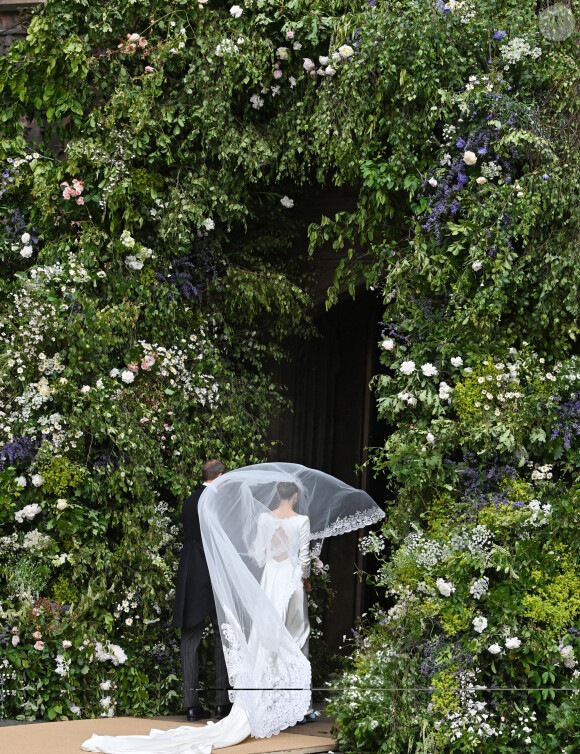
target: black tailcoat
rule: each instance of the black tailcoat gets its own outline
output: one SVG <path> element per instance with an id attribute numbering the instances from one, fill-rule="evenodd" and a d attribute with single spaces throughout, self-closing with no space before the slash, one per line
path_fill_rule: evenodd
<path id="1" fill-rule="evenodd" d="M 198 510 L 199 498 L 206 487 L 200 486 L 184 502 L 182 508 L 182 519 L 184 531 L 184 542 L 179 564 L 177 575 L 173 622 L 174 627 L 192 627 L 201 622 L 215 609 L 215 605 L 209 572 L 202 543 Z"/>

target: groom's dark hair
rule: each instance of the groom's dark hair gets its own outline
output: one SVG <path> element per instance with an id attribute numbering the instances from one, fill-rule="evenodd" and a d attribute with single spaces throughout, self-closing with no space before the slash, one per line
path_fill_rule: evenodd
<path id="1" fill-rule="evenodd" d="M 202 467 L 202 481 L 204 482 L 211 481 L 215 479 L 221 474 L 226 473 L 226 466 L 220 461 L 215 459 L 211 459 L 204 463 Z"/>
<path id="2" fill-rule="evenodd" d="M 277 490 L 280 500 L 289 500 L 295 493 L 299 493 L 299 488 L 295 483 L 289 482 L 279 482 L 277 486 Z"/>

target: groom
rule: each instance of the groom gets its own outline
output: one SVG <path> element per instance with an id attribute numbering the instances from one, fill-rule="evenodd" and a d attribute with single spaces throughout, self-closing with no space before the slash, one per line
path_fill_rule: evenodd
<path id="1" fill-rule="evenodd" d="M 180 648 L 184 687 L 184 705 L 187 711 L 187 721 L 194 721 L 212 716 L 200 705 L 198 690 L 199 652 L 206 616 L 210 616 L 214 635 L 216 675 L 216 717 L 225 717 L 231 709 L 227 690 L 229 685 L 210 577 L 203 548 L 198 511 L 198 502 L 205 488 L 226 471 L 225 465 L 216 459 L 206 462 L 202 467 L 202 484 L 183 502 L 182 519 L 184 531 L 184 542 L 178 569 L 176 586 L 173 625 L 181 628 L 181 641 Z"/>

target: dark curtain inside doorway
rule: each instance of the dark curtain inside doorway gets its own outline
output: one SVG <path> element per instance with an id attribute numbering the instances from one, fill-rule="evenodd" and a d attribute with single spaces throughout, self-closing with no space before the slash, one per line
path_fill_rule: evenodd
<path id="1" fill-rule="evenodd" d="M 295 343 L 291 363 L 282 366 L 278 380 L 288 388 L 288 396 L 294 410 L 274 419 L 271 439 L 279 442 L 274 451 L 273 460 L 296 462 L 325 471 L 356 487 L 364 487 L 380 505 L 385 494 L 376 488 L 371 474 L 357 472 L 356 467 L 365 461 L 365 448 L 380 443 L 380 428 L 377 424 L 374 398 L 369 388 L 369 381 L 376 371 L 382 307 L 380 300 L 371 292 L 362 292 L 354 301 L 349 298 L 328 311 L 321 311 L 315 321 L 319 337 Z M 349 633 L 357 616 L 367 608 L 365 586 L 353 575 L 358 562 L 357 535 L 353 534 L 330 539 L 324 544 L 323 561 L 328 564 L 336 594 L 331 614 L 324 622 L 325 640 L 335 650 L 342 644 L 343 635 Z"/>

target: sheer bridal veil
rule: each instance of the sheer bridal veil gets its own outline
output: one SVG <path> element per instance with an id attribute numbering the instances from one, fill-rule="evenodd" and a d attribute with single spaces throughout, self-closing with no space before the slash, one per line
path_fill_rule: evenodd
<path id="1" fill-rule="evenodd" d="M 377 522 L 385 515 L 367 494 L 321 472 L 290 463 L 270 463 L 245 467 L 223 474 L 204 489 L 198 507 L 203 543 L 212 583 L 234 704 L 230 715 L 216 723 L 199 727 L 183 726 L 166 731 L 152 729 L 148 736 L 94 736 L 81 744 L 84 750 L 109 754 L 209 754 L 213 749 L 238 744 L 250 734 L 258 738 L 269 737 L 301 720 L 310 707 L 311 665 L 286 626 L 283 608 L 302 587 L 301 559 L 307 558 L 305 533 L 310 532 L 310 553 L 318 556 L 324 538 L 351 531 Z M 281 490 L 293 497 L 298 492 L 294 508 L 279 508 Z"/>
<path id="2" fill-rule="evenodd" d="M 277 589 L 287 593 L 279 595 L 283 603 L 300 584 L 301 576 L 296 529 L 280 525 L 280 519 L 269 515 L 279 504 L 278 486 L 279 482 L 291 482 L 299 489 L 295 512 L 310 519 L 311 555 L 319 555 L 324 538 L 362 528 L 380 520 L 385 515 L 368 494 L 322 472 L 291 463 L 268 463 L 245 467 L 224 474 L 207 487 L 200 500 L 199 511 L 203 542 L 212 582 L 234 703 L 243 708 L 248 718 L 252 735 L 256 737 L 268 737 L 302 719 L 310 704 L 310 664 L 288 631 L 270 596 L 262 588 L 264 570 L 273 560 L 276 567 L 286 563 L 285 576 L 279 580 Z M 265 522 L 269 522 L 270 540 L 264 549 L 263 533 Z"/>

